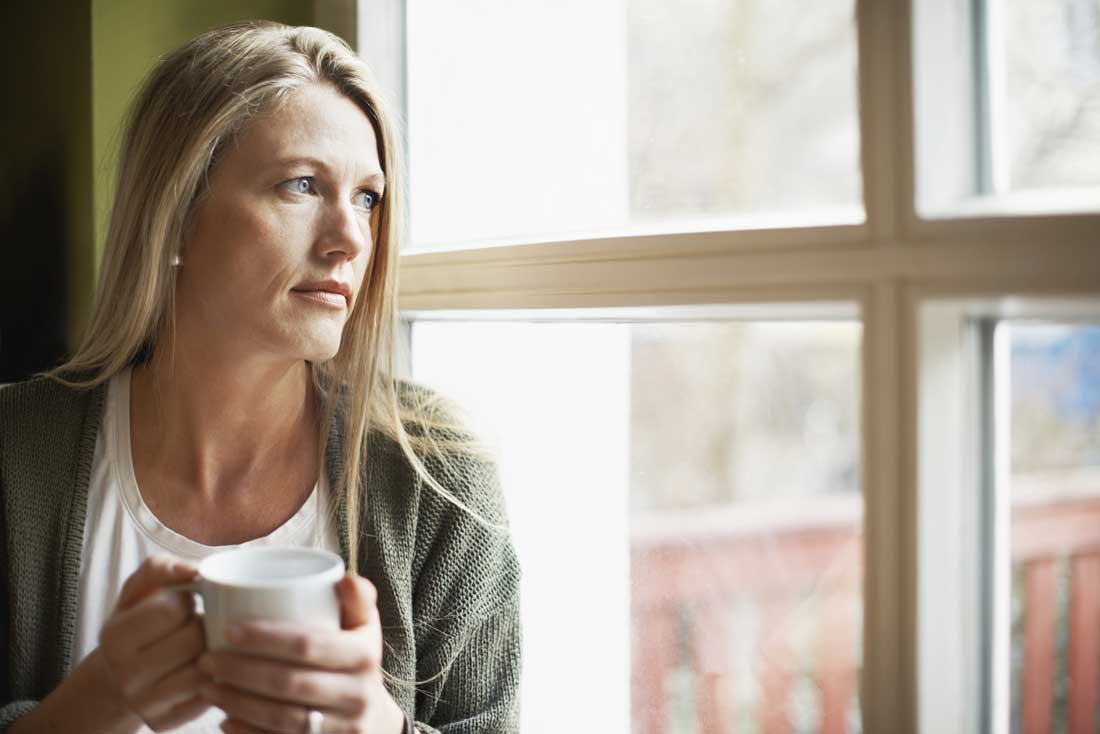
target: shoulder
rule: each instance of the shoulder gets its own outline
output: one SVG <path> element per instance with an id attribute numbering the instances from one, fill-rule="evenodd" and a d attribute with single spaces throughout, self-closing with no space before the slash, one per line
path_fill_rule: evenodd
<path id="1" fill-rule="evenodd" d="M 435 554 L 452 558 L 463 558 L 466 565 L 497 564 L 500 556 L 511 552 L 505 498 L 495 451 L 480 438 L 463 409 L 448 397 L 426 386 L 405 382 L 400 387 L 406 401 L 403 409 L 411 446 L 425 471 L 418 478 L 417 504 L 416 508 L 418 535 L 422 561 Z"/>
<path id="2" fill-rule="evenodd" d="M 395 380 L 395 385 L 401 416 L 407 430 L 415 431 L 416 435 L 435 433 L 437 438 L 442 438 L 449 434 L 473 440 L 475 436 L 469 427 L 468 417 L 458 403 L 439 391 L 426 385 L 406 379 Z"/>
<path id="3" fill-rule="evenodd" d="M 423 476 L 424 492 L 420 502 L 439 506 L 440 510 L 459 509 L 438 490 L 442 489 L 479 514 L 495 523 L 504 520 L 496 454 L 473 427 L 470 417 L 460 404 L 434 389 L 405 379 L 397 383 L 402 422 L 414 452 L 439 487 L 432 487 L 433 483 Z"/>
<path id="4" fill-rule="evenodd" d="M 15 464 L 24 464 L 28 461 L 60 461 L 71 454 L 88 431 L 97 427 L 106 385 L 83 389 L 68 386 L 48 377 L 41 376 L 0 387 L 0 460 L 6 472 Z"/>
<path id="5" fill-rule="evenodd" d="M 0 388 L 0 495 L 3 506 L 0 512 L 6 519 L 0 523 L 0 535 L 6 534 L 10 537 L 26 537 L 28 543 L 45 543 L 49 548 L 65 541 L 60 535 L 63 520 L 71 510 L 74 494 L 86 488 L 92 462 L 102 403 L 103 387 L 83 390 L 68 387 L 48 378 L 36 378 Z"/>
<path id="6" fill-rule="evenodd" d="M 456 404 L 437 391 L 410 380 L 393 380 L 396 405 L 382 413 L 370 416 L 371 428 L 366 441 L 367 453 L 359 463 L 361 487 L 376 501 L 360 504 L 363 509 L 373 504 L 400 507 L 423 520 L 429 517 L 451 516 L 465 507 L 498 521 L 503 518 L 502 501 L 494 455 L 476 436 Z M 340 401 L 332 417 L 326 451 L 326 461 L 331 481 L 339 487 L 348 461 L 346 436 L 350 430 L 347 404 Z M 420 530 L 431 524 L 418 522 Z"/>
<path id="7" fill-rule="evenodd" d="M 83 415 L 90 403 L 96 399 L 102 388 L 80 389 L 65 385 L 47 376 L 37 376 L 28 380 L 0 386 L 0 427 L 6 432 L 30 425 L 40 424 L 44 421 L 55 421 Z"/>

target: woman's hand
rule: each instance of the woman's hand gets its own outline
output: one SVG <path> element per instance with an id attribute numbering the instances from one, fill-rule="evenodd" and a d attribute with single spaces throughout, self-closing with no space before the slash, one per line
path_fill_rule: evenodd
<path id="1" fill-rule="evenodd" d="M 381 627 L 376 605 L 376 589 L 364 578 L 346 575 L 336 586 L 340 602 L 342 631 L 307 629 L 282 624 L 255 622 L 229 629 L 228 638 L 238 652 L 208 652 L 200 659 L 200 668 L 216 682 L 202 686 L 203 697 L 228 715 L 221 728 L 228 734 L 302 734 L 308 731 L 308 713 L 315 709 L 324 715 L 324 734 L 402 734 L 405 716 L 383 685 Z"/>
<path id="2" fill-rule="evenodd" d="M 199 716 L 211 707 L 198 694 L 202 676 L 196 663 L 205 646 L 202 624 L 194 613 L 192 598 L 188 595 L 164 591 L 163 587 L 191 582 L 197 573 L 196 566 L 164 556 L 153 556 L 145 561 L 123 586 L 114 612 L 101 629 L 98 653 L 106 679 L 126 708 L 156 732 L 176 727 Z"/>

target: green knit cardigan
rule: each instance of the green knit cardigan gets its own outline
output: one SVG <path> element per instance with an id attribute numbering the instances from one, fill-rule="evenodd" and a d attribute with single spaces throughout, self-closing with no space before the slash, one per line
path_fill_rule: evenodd
<path id="1" fill-rule="evenodd" d="M 460 734 L 518 732 L 518 693 L 521 659 L 518 562 L 508 534 L 488 529 L 421 483 L 394 442 L 372 433 L 362 475 L 367 501 L 361 504 L 359 571 L 376 585 L 385 649 L 383 667 L 400 681 L 386 685 L 398 704 L 416 720 L 418 730 Z M 102 418 L 106 386 L 77 392 L 44 377 L 0 388 L 0 734 L 57 686 L 71 670 L 88 487 L 96 439 Z M 498 521 L 504 521 L 504 503 L 492 464 L 463 456 L 447 464 L 442 483 L 470 506 Z M 330 487 L 342 487 L 343 442 L 338 422 L 333 421 L 325 464 Z M 335 491 L 342 554 L 347 562 L 346 502 Z"/>

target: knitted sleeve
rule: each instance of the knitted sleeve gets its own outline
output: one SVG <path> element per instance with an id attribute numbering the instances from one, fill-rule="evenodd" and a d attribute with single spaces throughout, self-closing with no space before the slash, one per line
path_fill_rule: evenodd
<path id="1" fill-rule="evenodd" d="M 9 601 L 6 597 L 11 587 L 10 580 L 10 570 L 7 547 L 9 540 L 7 536 L 7 524 L 4 517 L 5 495 L 2 478 L 0 478 L 0 661 L 4 661 L 0 666 L 0 734 L 5 734 L 13 723 L 27 714 L 37 706 L 38 701 L 28 700 L 11 701 L 14 687 L 9 662 L 11 660 L 10 639 Z"/>
<path id="2" fill-rule="evenodd" d="M 0 706 L 0 734 L 6 734 L 10 726 L 17 720 L 28 714 L 38 705 L 38 701 L 16 701 L 2 706 Z"/>
<path id="3" fill-rule="evenodd" d="M 521 666 L 521 634 L 519 608 L 520 569 L 505 523 L 504 502 L 495 467 L 490 461 L 465 456 L 427 465 L 441 484 L 486 520 L 501 527 L 489 527 L 421 482 L 414 567 L 416 571 L 413 605 L 417 660 L 416 726 L 419 731 L 446 734 L 514 734 L 519 729 L 519 682 Z"/>
<path id="4" fill-rule="evenodd" d="M 38 701 L 28 700 L 11 701 L 13 687 L 9 672 L 9 625 L 7 600 L 0 600 L 0 654 L 0 660 L 5 661 L 0 667 L 0 724 L 0 734 L 5 734 L 13 723 L 27 714 L 37 706 Z M 0 576 L 0 594 L 6 594 L 9 587 L 8 570 L 6 555 L 6 538 L 0 538 Z M 2 497 L 2 487 L 0 487 L 0 497 Z M 0 529 L 4 524 L 0 523 Z"/>

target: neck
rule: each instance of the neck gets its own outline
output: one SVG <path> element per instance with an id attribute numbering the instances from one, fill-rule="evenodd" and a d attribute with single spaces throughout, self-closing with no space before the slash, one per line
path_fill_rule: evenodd
<path id="1" fill-rule="evenodd" d="M 174 360 L 163 358 L 173 350 L 160 348 L 149 363 L 133 368 L 131 390 L 131 439 L 137 464 L 139 453 L 145 466 L 155 469 L 156 474 L 174 480 L 167 484 L 192 488 L 204 499 L 218 501 L 262 485 L 267 478 L 301 475 L 304 461 L 311 468 L 305 473 L 315 475 L 318 413 L 308 364 L 304 360 L 284 361 L 240 359 L 239 355 L 219 355 L 205 352 L 200 359 L 183 357 L 196 352 L 176 351 Z"/>

